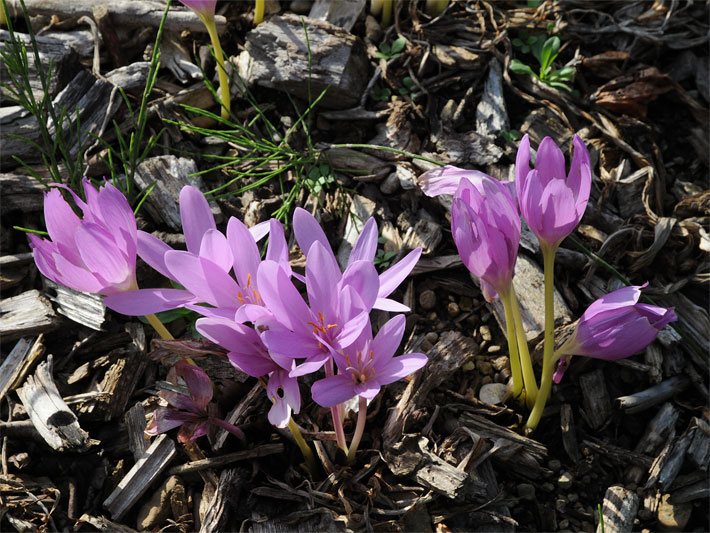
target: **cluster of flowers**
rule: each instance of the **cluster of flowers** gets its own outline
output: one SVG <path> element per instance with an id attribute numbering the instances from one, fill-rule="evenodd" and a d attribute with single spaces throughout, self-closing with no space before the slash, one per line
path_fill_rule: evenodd
<path id="1" fill-rule="evenodd" d="M 420 177 L 420 184 L 427 195 L 434 196 L 445 194 L 453 195 L 451 227 L 454 240 L 464 264 L 479 279 L 483 293 L 490 302 L 499 296 L 505 307 L 514 395 L 523 397 L 533 409 L 527 424 L 530 429 L 536 426 L 550 392 L 553 379 L 559 382 L 571 356 L 578 355 L 610 360 L 627 357 L 643 349 L 654 340 L 658 332 L 677 317 L 673 310 L 639 303 L 641 286 L 631 286 L 617 290 L 592 303 L 579 320 L 574 333 L 558 350 L 554 352 L 554 319 L 553 290 L 554 256 L 560 244 L 580 222 L 588 203 L 591 185 L 590 153 L 579 137 L 573 139 L 573 154 L 569 169 L 566 173 L 564 154 L 550 137 L 543 138 L 538 149 L 534 169 L 530 165 L 530 140 L 526 134 L 520 144 L 516 159 L 514 182 L 500 182 L 476 170 L 464 170 L 450 166 L 430 171 Z M 545 349 L 541 382 L 539 391 L 534 375 L 512 282 L 521 234 L 521 216 L 539 240 L 545 268 Z"/>
<path id="2" fill-rule="evenodd" d="M 235 217 L 229 219 L 225 235 L 217 229 L 209 204 L 200 190 L 187 185 L 180 193 L 180 213 L 187 250 L 175 250 L 151 234 L 137 230 L 135 217 L 125 196 L 109 182 L 98 191 L 87 179 L 83 180 L 86 201 L 67 188 L 84 217 L 80 219 L 57 187 L 46 193 L 44 210 L 50 241 L 29 235 L 36 263 L 43 276 L 75 290 L 103 294 L 106 306 L 125 315 L 156 317 L 152 314 L 185 306 L 201 315 L 195 326 L 202 335 L 226 349 L 231 363 L 246 374 L 265 380 L 267 394 L 273 403 L 267 418 L 277 427 L 290 426 L 291 414 L 300 412 L 301 400 L 298 378 L 325 368 L 325 377 L 314 382 L 310 391 L 315 402 L 331 409 L 340 447 L 347 451 L 341 419 L 343 403 L 358 396 L 363 426 L 367 403 L 385 386 L 418 370 L 428 361 L 424 354 L 414 353 L 393 357 L 404 335 L 404 314 L 395 315 L 373 336 L 369 313 L 375 309 L 402 313 L 410 309 L 388 297 L 415 266 L 422 250 L 416 249 L 380 275 L 374 265 L 378 235 L 375 219 L 368 219 L 352 250 L 346 268 L 342 271 L 322 229 L 314 217 L 302 208 L 294 211 L 293 228 L 298 245 L 306 255 L 305 276 L 291 270 L 289 252 L 282 225 L 275 218 L 249 229 Z M 157 434 L 181 425 L 180 440 L 188 441 L 206 433 L 209 422 L 241 434 L 215 417 L 210 407 L 212 385 L 204 372 L 188 360 L 175 367 L 174 374 L 186 383 L 188 394 L 168 390 L 162 394 L 171 407 L 157 410 L 149 430 Z M 136 280 L 136 256 L 181 288 L 139 289 Z M 263 261 L 257 243 L 268 234 L 268 246 Z M 296 286 L 304 283 L 307 301 Z"/>

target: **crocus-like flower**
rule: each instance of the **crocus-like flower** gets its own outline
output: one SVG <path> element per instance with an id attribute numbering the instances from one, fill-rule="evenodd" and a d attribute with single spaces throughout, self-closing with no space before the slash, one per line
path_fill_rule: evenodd
<path id="1" fill-rule="evenodd" d="M 524 135 L 519 147 L 515 166 L 517 195 L 521 213 L 531 230 L 541 242 L 552 247 L 557 246 L 579 223 L 587 206 L 591 184 L 591 170 L 588 150 L 580 138 L 575 135 L 573 142 L 574 149 L 569 174 L 565 169 L 565 159 L 563 153 L 551 138 L 545 137 L 538 148 L 534 171 L 530 167 L 530 144 L 528 135 Z"/>
<path id="2" fill-rule="evenodd" d="M 383 386 L 404 378 L 422 368 L 428 360 L 423 353 L 412 353 L 394 357 L 395 352 L 401 342 L 405 327 L 404 315 L 397 315 L 391 319 L 381 328 L 373 340 L 369 321 L 360 338 L 345 350 L 332 352 L 339 371 L 338 374 L 324 378 L 314 383 L 311 390 L 313 398 L 320 406 L 329 407 L 340 404 L 357 396 L 369 400 L 375 397 Z"/>
<path id="3" fill-rule="evenodd" d="M 145 431 L 150 435 L 155 435 L 166 432 L 179 426 L 178 439 L 182 443 L 191 442 L 208 433 L 211 424 L 225 429 L 239 438 L 244 439 L 243 432 L 238 428 L 220 419 L 215 417 L 215 405 L 210 403 L 213 395 L 212 383 L 206 373 L 198 366 L 189 364 L 185 361 L 180 361 L 174 368 L 174 376 L 183 380 L 187 389 L 187 394 L 170 390 L 162 390 L 159 395 L 168 402 L 169 406 L 156 409 L 150 422 Z"/>
<path id="4" fill-rule="evenodd" d="M 376 299 L 372 308 L 394 312 L 406 312 L 411 311 L 408 307 L 387 297 L 407 278 L 421 256 L 421 248 L 416 248 L 395 264 L 379 275 L 379 286 Z M 308 253 L 314 242 L 318 242 L 323 246 L 319 250 L 328 254 L 334 258 L 331 262 L 335 262 L 335 257 L 326 236 L 317 220 L 307 211 L 301 208 L 296 208 L 293 217 L 293 226 L 297 241 L 302 251 Z M 362 231 L 353 247 L 348 260 L 348 267 L 356 261 L 365 261 L 373 263 L 376 254 L 378 238 L 377 224 L 372 216 L 365 223 Z"/>
<path id="5" fill-rule="evenodd" d="M 215 14 L 217 0 L 180 0 L 181 3 L 193 11 L 202 19 L 213 18 Z"/>
<path id="6" fill-rule="evenodd" d="M 50 240 L 45 240 L 33 235 L 28 236 L 33 249 L 36 265 L 43 275 L 54 282 L 79 291 L 109 295 L 131 290 L 137 287 L 135 274 L 137 241 L 136 221 L 132 210 L 124 195 L 110 183 L 106 182 L 98 191 L 85 177 L 83 183 L 86 202 L 68 188 L 61 186 L 70 192 L 76 205 L 83 212 L 83 219 L 78 216 L 62 196 L 59 188 L 54 188 L 45 194 L 44 213 Z"/>
<path id="7" fill-rule="evenodd" d="M 560 361 L 560 365 L 554 379 L 558 383 L 568 363 L 566 356 L 581 355 L 598 359 L 615 360 L 631 356 L 648 346 L 656 337 L 659 331 L 671 322 L 678 320 L 674 310 L 638 302 L 643 285 L 625 287 L 607 294 L 590 305 L 579 320 L 573 334 L 556 353 L 566 358 Z"/>
<path id="8" fill-rule="evenodd" d="M 496 293 L 503 293 L 509 289 L 513 275 L 520 239 L 520 221 L 514 201 L 508 190 L 507 186 L 490 177 L 483 176 L 470 179 L 466 178 L 461 180 L 453 200 L 451 224 L 453 238 L 463 262 L 470 271 L 481 280 L 481 285 L 485 298 L 490 301 L 495 298 Z"/>
<path id="9" fill-rule="evenodd" d="M 251 327 L 221 318 L 200 318 L 196 324 L 196 329 L 204 336 L 228 350 L 228 358 L 235 367 L 253 377 L 258 377 L 268 376 L 267 393 L 273 405 L 268 414 L 269 422 L 278 427 L 282 428 L 287 426 L 292 412 L 297 414 L 300 410 L 301 401 L 299 388 L 296 378 L 289 377 L 289 372 L 293 367 L 286 369 L 279 366 L 270 356 L 259 335 Z"/>

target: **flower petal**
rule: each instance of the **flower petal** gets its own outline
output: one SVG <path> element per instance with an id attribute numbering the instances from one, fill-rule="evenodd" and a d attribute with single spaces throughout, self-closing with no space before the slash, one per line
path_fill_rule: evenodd
<path id="1" fill-rule="evenodd" d="M 229 220 L 227 230 L 227 239 L 231 248 L 234 261 L 234 271 L 240 286 L 244 289 L 256 282 L 255 278 L 261 259 L 260 253 L 255 240 L 249 230 L 244 223 L 232 216 Z"/>
<path id="2" fill-rule="evenodd" d="M 427 355 L 420 353 L 412 353 L 393 358 L 389 361 L 378 371 L 377 376 L 378 382 L 382 385 L 387 385 L 405 377 L 421 369 L 428 361 Z"/>
<path id="3" fill-rule="evenodd" d="M 174 250 L 161 240 L 149 233 L 139 230 L 137 234 L 137 253 L 147 264 L 164 276 L 170 279 L 174 279 L 166 266 L 164 257 L 166 252 Z"/>
<path id="4" fill-rule="evenodd" d="M 80 226 L 81 222 L 79 218 L 62 196 L 61 192 L 57 189 L 52 189 L 44 194 L 44 214 L 47 230 L 51 239 L 58 246 L 58 251 L 73 263 L 77 264 L 81 262 L 79 252 L 74 239 L 76 232 Z"/>
<path id="5" fill-rule="evenodd" d="M 360 260 L 372 262 L 375 258 L 378 241 L 378 230 L 376 222 L 374 218 L 370 216 L 364 225 L 362 231 L 358 237 L 348 259 L 348 265 L 356 261 Z"/>
<path id="6" fill-rule="evenodd" d="M 397 349 L 401 343 L 405 328 L 405 316 L 400 314 L 395 316 L 382 326 L 370 345 L 370 348 L 374 354 L 373 361 L 376 367 L 377 367 L 393 357 Z"/>
<path id="7" fill-rule="evenodd" d="M 382 273 L 379 277 L 380 281 L 380 285 L 378 293 L 378 298 L 385 298 L 391 294 L 407 277 L 415 266 L 421 256 L 422 248 L 416 248 L 405 257 Z"/>
<path id="8" fill-rule="evenodd" d="M 177 375 L 184 380 L 189 392 L 190 396 L 196 405 L 203 410 L 206 410 L 207 404 L 211 401 L 213 394 L 213 385 L 207 373 L 199 367 L 194 364 L 190 364 L 185 361 L 179 361 L 175 367 Z"/>
<path id="9" fill-rule="evenodd" d="M 204 195 L 194 186 L 188 185 L 182 188 L 179 198 L 180 214 L 183 230 L 186 242 L 187 250 L 195 254 L 199 253 L 203 235 L 210 229 L 216 229 L 215 221 L 210 207 Z"/>
<path id="10" fill-rule="evenodd" d="M 222 233 L 215 229 L 209 229 L 204 233 L 200 247 L 199 255 L 208 259 L 221 268 L 227 273 L 232 269 L 233 261 L 233 257 L 232 252 L 226 238 Z"/>
<path id="11" fill-rule="evenodd" d="M 299 207 L 294 210 L 293 219 L 293 229 L 299 246 L 305 255 L 310 250 L 313 243 L 318 241 L 327 249 L 330 245 L 324 232 L 320 225 L 312 215 L 307 211 Z"/>
<path id="12" fill-rule="evenodd" d="M 315 402 L 324 407 L 331 407 L 342 403 L 356 396 L 354 388 L 354 383 L 350 374 L 338 374 L 338 375 L 327 377 L 317 381 L 312 385 L 311 390 L 312 397 Z"/>
<path id="13" fill-rule="evenodd" d="M 124 291 L 109 295 L 104 298 L 104 304 L 114 311 L 129 316 L 143 316 L 160 312 L 176 309 L 193 300 L 195 296 L 188 291 L 177 289 L 141 289 L 130 291 Z"/>

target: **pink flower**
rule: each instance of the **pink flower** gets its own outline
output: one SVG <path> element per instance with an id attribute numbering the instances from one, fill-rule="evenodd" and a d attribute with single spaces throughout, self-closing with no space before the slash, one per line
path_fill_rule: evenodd
<path id="1" fill-rule="evenodd" d="M 525 134 L 519 146 L 515 166 L 517 195 L 521 213 L 531 230 L 541 242 L 553 247 L 558 245 L 579 223 L 585 211 L 589 198 L 591 183 L 591 170 L 588 150 L 580 138 L 575 135 L 573 142 L 574 150 L 569 172 L 565 172 L 565 159 L 562 152 L 551 138 L 545 137 L 538 148 L 535 169 L 530 169 L 530 148 L 529 137 Z"/>
<path id="2" fill-rule="evenodd" d="M 559 382 L 568 364 L 567 356 L 580 355 L 599 359 L 614 360 L 628 357 L 642 350 L 655 339 L 659 331 L 671 322 L 678 320 L 674 310 L 646 304 L 638 303 L 643 285 L 625 287 L 607 294 L 590 305 L 579 320 L 573 334 L 560 348 L 557 353 L 565 357 L 560 362 L 554 378 L 555 382 Z"/>
<path id="3" fill-rule="evenodd" d="M 240 429 L 222 420 L 215 417 L 215 406 L 211 402 L 213 394 L 212 384 L 206 373 L 200 368 L 181 360 L 174 368 L 174 376 L 183 380 L 187 389 L 187 394 L 179 392 L 163 390 L 159 394 L 170 406 L 160 407 L 153 413 L 153 417 L 145 431 L 150 435 L 156 435 L 170 430 L 179 427 L 178 440 L 183 443 L 191 442 L 208 433 L 211 424 L 224 429 L 244 440 L 244 434 Z"/>
<path id="4" fill-rule="evenodd" d="M 380 392 L 382 386 L 395 382 L 421 369 L 429 359 L 423 353 L 411 353 L 395 357 L 394 355 L 401 342 L 405 327 L 404 315 L 397 315 L 388 321 L 379 331 L 373 340 L 369 322 L 360 337 L 346 349 L 332 352 L 338 368 L 338 374 L 324 378 L 314 383 L 311 390 L 313 399 L 321 406 L 330 407 L 340 404 L 356 396 L 370 400 Z"/>
<path id="5" fill-rule="evenodd" d="M 45 194 L 44 209 L 45 219 L 50 240 L 45 240 L 33 235 L 28 235 L 37 267 L 44 276 L 57 283 L 79 291 L 109 295 L 137 288 L 135 274 L 137 246 L 137 234 L 136 221 L 132 210 L 124 195 L 110 183 L 106 182 L 99 191 L 84 177 L 83 184 L 86 202 L 65 186 L 56 186 L 66 189 L 73 196 L 75 205 L 82 211 L 83 218 L 79 217 L 64 199 L 58 187 Z"/>
<path id="6" fill-rule="evenodd" d="M 475 177 L 462 179 L 455 194 L 451 211 L 451 225 L 453 238 L 463 262 L 470 271 L 481 280 L 481 285 L 484 295 L 488 301 L 494 300 L 496 293 L 502 293 L 508 290 L 512 280 L 520 239 L 520 221 L 514 201 L 506 185 L 492 178 L 473 176 Z"/>
<path id="7" fill-rule="evenodd" d="M 214 18 L 216 8 L 217 0 L 179 0 L 182 4 L 189 8 L 202 18 L 206 18 L 209 19 Z"/>

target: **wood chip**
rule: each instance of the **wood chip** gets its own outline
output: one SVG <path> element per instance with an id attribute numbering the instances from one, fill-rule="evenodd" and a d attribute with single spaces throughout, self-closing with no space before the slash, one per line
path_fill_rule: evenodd
<path id="1" fill-rule="evenodd" d="M 611 416 L 612 408 L 603 371 L 599 369 L 596 371 L 582 375 L 579 380 L 582 391 L 584 410 L 583 414 L 592 429 L 599 429 L 604 426 Z"/>
<path id="2" fill-rule="evenodd" d="M 638 512 L 639 504 L 639 499 L 636 493 L 620 485 L 616 485 L 608 488 L 606 492 L 602 506 L 602 516 L 603 524 L 599 524 L 597 528 L 597 533 L 631 533 L 634 520 Z"/>
<path id="3" fill-rule="evenodd" d="M 0 400 L 4 398 L 7 393 L 17 387 L 34 364 L 38 360 L 43 356 L 45 351 L 43 342 L 44 336 L 40 335 L 35 338 L 30 337 L 20 339 L 15 345 L 8 355 L 3 361 L 0 367 Z"/>
<path id="4" fill-rule="evenodd" d="M 61 319 L 57 316 L 48 300 L 37 290 L 31 290 L 10 298 L 0 300 L 0 335 L 5 341 L 18 339 L 24 336 L 33 336 L 56 329 L 61 324 Z"/>

